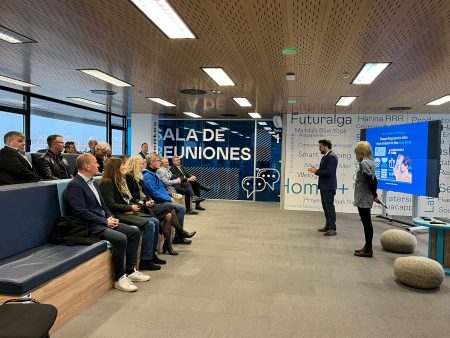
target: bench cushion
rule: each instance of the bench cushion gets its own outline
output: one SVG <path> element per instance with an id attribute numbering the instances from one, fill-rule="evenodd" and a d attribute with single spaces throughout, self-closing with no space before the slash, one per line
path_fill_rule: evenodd
<path id="1" fill-rule="evenodd" d="M 46 244 L 20 253 L 10 257 L 0 260 L 0 294 L 17 295 L 25 294 L 38 286 L 96 256 L 102 252 L 107 250 L 107 245 L 105 240 L 88 246 L 69 246 Z"/>

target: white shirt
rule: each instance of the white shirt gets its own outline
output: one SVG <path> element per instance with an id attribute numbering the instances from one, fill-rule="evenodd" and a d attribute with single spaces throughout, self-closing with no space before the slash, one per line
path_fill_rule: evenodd
<path id="1" fill-rule="evenodd" d="M 99 194 L 93 182 L 93 178 L 90 179 L 83 175 L 84 174 L 78 173 L 79 176 L 83 178 L 90 188 L 94 194 L 99 204 L 102 205 L 101 202 Z"/>

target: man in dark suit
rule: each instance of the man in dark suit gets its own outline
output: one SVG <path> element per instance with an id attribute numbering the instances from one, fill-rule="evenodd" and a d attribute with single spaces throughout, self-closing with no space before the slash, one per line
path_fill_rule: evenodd
<path id="1" fill-rule="evenodd" d="M 137 153 L 144 159 L 146 159 L 146 157 L 148 154 L 148 149 L 149 151 L 148 144 L 146 143 L 142 143 L 141 146 L 141 152 Z"/>
<path id="2" fill-rule="evenodd" d="M 68 213 L 87 224 L 90 232 L 99 238 L 109 241 L 113 245 L 112 256 L 115 278 L 114 287 L 120 290 L 128 292 L 132 292 L 138 289 L 132 282 L 142 282 L 147 281 L 151 278 L 135 269 L 140 233 L 137 228 L 121 223 L 112 214 L 108 208 L 101 194 L 97 183 L 93 182 L 93 178 L 98 171 L 98 164 L 94 156 L 89 153 L 81 154 L 77 159 L 77 167 L 78 173 L 68 185 L 65 194 L 65 200 L 68 207 Z"/>
<path id="3" fill-rule="evenodd" d="M 36 172 L 29 161 L 28 161 L 24 155 L 25 137 L 22 133 L 15 131 L 10 131 L 4 135 L 4 141 L 5 147 L 0 150 L 0 185 L 17 184 L 22 183 L 35 182 L 41 179 Z"/>
<path id="4" fill-rule="evenodd" d="M 191 185 L 197 199 L 193 198 L 193 200 L 196 204 L 195 210 L 206 210 L 199 204 L 205 199 L 200 199 L 200 191 L 202 190 L 206 191 L 210 191 L 211 189 L 198 183 L 196 176 L 189 174 L 182 164 L 178 156 L 173 156 L 173 164 L 170 169 L 171 173 L 173 174 L 173 178 L 180 178 L 182 184 L 183 183 L 187 182 Z"/>
<path id="5" fill-rule="evenodd" d="M 314 167 L 307 168 L 309 172 L 313 173 L 319 177 L 318 184 L 320 191 L 322 206 L 325 214 L 326 222 L 325 227 L 317 231 L 324 232 L 324 236 L 334 236 L 337 234 L 336 229 L 336 215 L 334 203 L 334 197 L 336 193 L 337 185 L 336 170 L 337 172 L 338 159 L 335 153 L 331 151 L 332 145 L 330 140 L 319 140 L 319 150 L 323 156 L 318 169 Z"/>

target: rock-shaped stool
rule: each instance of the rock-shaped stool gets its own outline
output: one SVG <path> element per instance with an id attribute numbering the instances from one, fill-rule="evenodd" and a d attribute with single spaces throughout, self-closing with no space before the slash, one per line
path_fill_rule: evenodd
<path id="1" fill-rule="evenodd" d="M 404 284 L 415 288 L 426 289 L 438 288 L 442 283 L 444 281 L 445 275 L 443 267 L 437 262 L 431 259 L 423 257 L 409 256 L 411 257 L 400 257 L 395 260 L 394 265 L 394 274 L 398 281 Z"/>
<path id="2" fill-rule="evenodd" d="M 413 253 L 416 247 L 417 243 L 417 239 L 411 234 L 405 231 L 396 229 L 392 229 L 384 232 L 381 236 L 380 241 L 383 248 L 388 251 L 396 253 Z"/>

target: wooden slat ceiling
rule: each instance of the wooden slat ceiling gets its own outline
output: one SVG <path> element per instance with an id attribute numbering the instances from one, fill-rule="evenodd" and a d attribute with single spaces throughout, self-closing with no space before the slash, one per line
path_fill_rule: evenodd
<path id="1" fill-rule="evenodd" d="M 108 102 L 113 113 L 169 113 L 184 118 L 183 111 L 194 111 L 206 118 L 220 118 L 223 113 L 236 114 L 236 118 L 248 118 L 247 111 L 257 111 L 267 119 L 278 113 L 297 112 L 329 113 L 340 96 L 359 96 L 349 108 L 337 108 L 338 112 L 361 113 L 383 113 L 391 106 L 411 106 L 415 112 L 450 112 L 450 104 L 434 108 L 423 104 L 450 93 L 450 0 L 169 0 L 198 38 L 194 40 L 170 40 L 127 0 L 1 0 L 0 5 L 0 25 L 38 41 L 33 44 L 10 44 L 0 40 L 0 74 L 38 84 L 31 92 L 64 100 L 76 96 L 106 103 L 108 98 L 90 93 L 90 89 L 110 89 L 118 93 Z M 387 62 L 393 62 L 372 85 L 362 86 L 349 84 L 365 62 Z M 131 83 L 134 87 L 124 89 L 112 86 L 77 71 L 84 68 L 96 68 Z M 237 85 L 233 87 L 218 87 L 199 67 L 222 66 Z M 177 107 L 167 108 L 145 99 L 154 95 L 176 103 Z M 232 96 L 248 97 L 253 108 L 241 108 L 232 100 Z M 201 96 L 190 96 L 178 92 L 185 88 L 204 89 L 208 94 Z M 298 49 L 296 56 L 283 56 L 280 51 L 285 48 Z M 296 81 L 285 81 L 287 72 L 296 73 Z M 288 105 L 287 98 L 297 98 L 297 105 Z M 211 94 L 210 89 L 220 89 L 224 95 Z"/>

